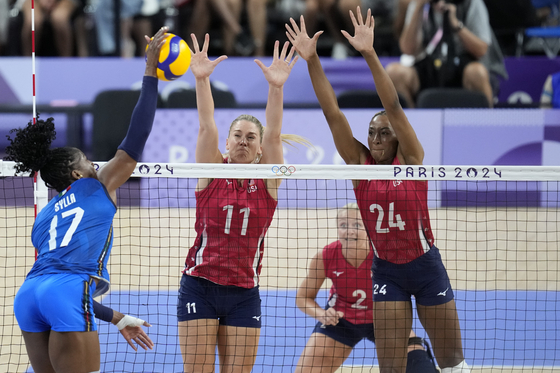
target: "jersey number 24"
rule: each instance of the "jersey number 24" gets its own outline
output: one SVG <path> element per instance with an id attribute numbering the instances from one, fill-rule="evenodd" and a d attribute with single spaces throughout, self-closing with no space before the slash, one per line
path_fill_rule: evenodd
<path id="1" fill-rule="evenodd" d="M 391 227 L 397 227 L 401 230 L 404 230 L 405 224 L 399 213 L 395 215 L 394 210 L 394 202 L 391 202 L 389 205 L 388 227 L 382 228 L 385 213 L 384 212 L 383 207 L 378 204 L 370 204 L 370 212 L 374 214 L 377 209 L 378 213 L 377 221 L 375 228 L 377 233 L 388 233 Z"/>

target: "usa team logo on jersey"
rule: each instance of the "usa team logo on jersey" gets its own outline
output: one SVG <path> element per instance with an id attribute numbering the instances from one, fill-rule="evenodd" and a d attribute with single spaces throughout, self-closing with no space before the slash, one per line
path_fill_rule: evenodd
<path id="1" fill-rule="evenodd" d="M 249 193 L 256 192 L 257 190 L 257 186 L 255 180 L 251 179 L 248 186 L 247 191 Z"/>

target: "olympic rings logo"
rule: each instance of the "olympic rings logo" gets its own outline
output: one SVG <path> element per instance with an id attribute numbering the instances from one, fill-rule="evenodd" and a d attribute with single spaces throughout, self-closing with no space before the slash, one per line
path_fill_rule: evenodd
<path id="1" fill-rule="evenodd" d="M 286 176 L 290 176 L 294 173 L 296 172 L 296 168 L 293 166 L 287 166 L 284 165 L 280 166 L 273 166 L 272 168 L 272 172 L 276 174 L 278 176 L 282 175 Z"/>

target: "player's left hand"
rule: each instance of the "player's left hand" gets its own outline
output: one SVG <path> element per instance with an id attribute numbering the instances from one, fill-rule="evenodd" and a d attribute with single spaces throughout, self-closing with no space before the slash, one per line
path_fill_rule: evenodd
<path id="1" fill-rule="evenodd" d="M 209 38 L 209 34 L 206 32 L 203 45 L 201 50 L 197 39 L 194 33 L 191 33 L 191 37 L 193 44 L 193 49 L 191 53 L 191 59 L 190 68 L 193 74 L 196 79 L 204 79 L 209 78 L 213 71 L 216 66 L 221 62 L 227 58 L 227 56 L 223 55 L 219 57 L 212 61 L 208 58 Z"/>
<path id="2" fill-rule="evenodd" d="M 350 9 L 349 13 L 355 30 L 353 37 L 346 30 L 341 30 L 341 32 L 355 49 L 361 53 L 373 50 L 374 34 L 374 28 L 375 24 L 373 16 L 371 14 L 371 9 L 368 9 L 367 14 L 364 21 L 359 5 L 355 15 Z"/>
<path id="3" fill-rule="evenodd" d="M 137 352 L 136 346 L 131 342 L 133 341 L 145 350 L 153 349 L 154 343 L 144 331 L 141 326 L 149 327 L 152 325 L 147 322 L 141 319 L 137 318 L 127 315 L 125 315 L 121 321 L 117 324 L 120 332 L 131 347 Z"/>
<path id="4" fill-rule="evenodd" d="M 273 57 L 273 63 L 267 68 L 260 60 L 256 59 L 254 60 L 262 70 L 269 84 L 275 87 L 282 87 L 289 76 L 292 69 L 298 59 L 297 55 L 294 59 L 293 57 L 295 50 L 294 46 L 287 55 L 287 51 L 290 43 L 285 41 L 281 53 L 279 53 L 279 43 L 278 39 L 275 43 Z"/>

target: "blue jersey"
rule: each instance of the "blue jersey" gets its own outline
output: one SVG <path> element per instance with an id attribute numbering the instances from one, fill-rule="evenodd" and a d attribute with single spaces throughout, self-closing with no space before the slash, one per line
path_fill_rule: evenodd
<path id="1" fill-rule="evenodd" d="M 98 296 L 106 292 L 109 286 L 109 275 L 106 267 L 112 245 L 113 237 L 112 221 L 116 212 L 116 207 L 105 188 L 98 180 L 91 178 L 84 178 L 76 181 L 49 202 L 37 216 L 31 235 L 32 242 L 38 253 L 37 260 L 27 277 L 31 278 L 41 275 L 66 273 L 87 274 L 100 280 L 97 286 L 94 296 Z"/>

